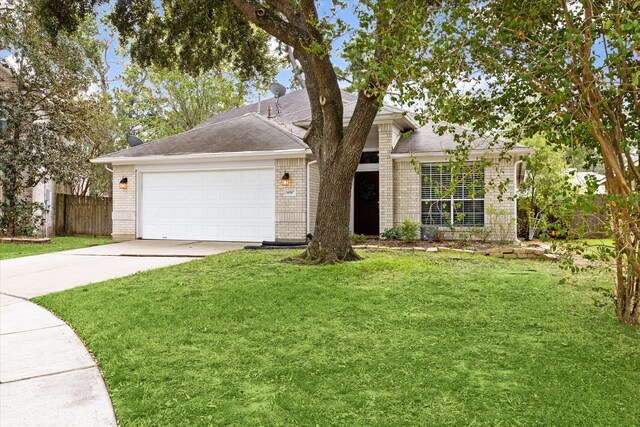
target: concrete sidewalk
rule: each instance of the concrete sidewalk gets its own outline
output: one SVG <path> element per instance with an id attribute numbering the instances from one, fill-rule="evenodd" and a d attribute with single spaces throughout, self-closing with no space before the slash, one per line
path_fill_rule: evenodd
<path id="1" fill-rule="evenodd" d="M 28 301 L 29 298 L 119 277 L 127 276 L 138 272 L 182 263 L 201 257 L 243 247 L 242 243 L 177 242 L 173 241 L 135 241 L 0 261 L 0 427 L 49 426 L 72 426 L 85 427 L 117 425 L 111 401 L 99 369 L 96 363 L 75 333 L 67 324 L 43 308 Z"/>
<path id="2" fill-rule="evenodd" d="M 44 309 L 28 301 L 0 295 L 0 423 L 3 427 L 18 426 L 117 426 L 115 416 L 107 390 L 97 365 L 72 329 L 59 319 Z"/>

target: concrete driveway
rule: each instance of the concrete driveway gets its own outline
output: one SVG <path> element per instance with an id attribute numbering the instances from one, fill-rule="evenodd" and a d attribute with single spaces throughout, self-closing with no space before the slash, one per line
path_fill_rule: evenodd
<path id="1" fill-rule="evenodd" d="M 173 265 L 197 258 L 245 247 L 245 243 L 151 240 L 135 240 L 126 242 L 20 258 L 0 261 L 0 293 L 7 295 L 28 299 L 38 296 L 111 279 L 130 275 L 138 272 Z"/>
<path id="2" fill-rule="evenodd" d="M 142 271 L 183 263 L 197 258 L 244 247 L 244 243 L 225 243 L 182 241 L 132 241 L 89 248 L 0 261 L 0 423 L 1 427 L 20 426 L 116 426 L 117 424 L 109 396 L 97 364 L 73 330 L 55 315 L 27 300 L 33 297 L 136 273 Z"/>

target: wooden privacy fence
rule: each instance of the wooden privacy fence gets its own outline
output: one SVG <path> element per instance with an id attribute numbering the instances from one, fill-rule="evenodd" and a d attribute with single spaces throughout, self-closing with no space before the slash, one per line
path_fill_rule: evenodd
<path id="1" fill-rule="evenodd" d="M 558 222 L 557 229 L 567 233 L 569 237 L 592 238 L 604 238 L 611 237 L 609 222 L 609 214 L 606 208 L 604 195 L 595 195 L 592 203 L 594 208 L 592 213 L 576 211 L 570 218 L 566 218 L 565 221 L 560 221 L 552 216 L 548 218 L 550 231 L 554 229 L 554 223 Z M 520 236 L 526 236 L 527 232 L 526 227 L 528 213 L 524 209 L 519 209 L 517 213 L 518 217 L 518 231 Z"/>
<path id="2" fill-rule="evenodd" d="M 77 196 L 65 194 L 56 194 L 55 221 L 55 235 L 76 235 L 109 236 L 112 232 L 112 199 L 110 198 Z"/>

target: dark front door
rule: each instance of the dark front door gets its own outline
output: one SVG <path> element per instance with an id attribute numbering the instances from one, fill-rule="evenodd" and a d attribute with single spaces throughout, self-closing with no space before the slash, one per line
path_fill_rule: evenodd
<path id="1" fill-rule="evenodd" d="M 375 236 L 379 235 L 379 174 L 376 170 L 375 172 L 356 172 L 354 180 L 354 233 Z"/>

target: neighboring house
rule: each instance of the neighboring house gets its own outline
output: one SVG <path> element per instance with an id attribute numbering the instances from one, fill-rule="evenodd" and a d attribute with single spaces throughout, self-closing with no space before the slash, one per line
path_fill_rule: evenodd
<path id="1" fill-rule="evenodd" d="M 44 237 L 48 237 L 53 235 L 54 227 L 54 223 L 55 192 L 56 186 L 54 181 L 41 181 L 36 186 L 24 190 L 21 195 L 24 198 L 40 204 L 44 209 L 39 213 L 43 216 L 44 222 L 43 227 L 39 229 L 39 234 Z M 15 78 L 10 69 L 4 65 L 0 63 L 0 94 L 4 92 L 17 90 L 17 86 L 15 82 Z M 2 186 L 0 184 L 0 204 L 4 201 Z M 0 174 L 4 172 L 0 171 Z"/>
<path id="2" fill-rule="evenodd" d="M 585 171 L 579 171 L 575 168 L 571 168 L 564 171 L 569 177 L 568 181 L 573 185 L 579 187 L 582 192 L 586 192 L 589 184 L 594 183 L 599 184 L 594 194 L 602 195 L 606 194 L 606 190 L 605 186 L 606 180 L 606 176 L 600 173 Z"/>
<path id="3" fill-rule="evenodd" d="M 133 147 L 95 159 L 96 163 L 113 165 L 113 240 L 144 239 L 163 239 L 224 241 L 301 240 L 314 229 L 319 181 L 318 169 L 311 152 L 302 139 L 310 123 L 310 109 L 306 91 L 297 91 L 280 98 L 281 113 L 273 99 L 227 111 L 212 118 L 189 131 L 153 142 Z M 438 180 L 447 180 L 445 149 L 456 147 L 452 134 L 436 135 L 430 126 L 420 127 L 402 109 L 385 105 L 379 113 L 369 134 L 353 184 L 351 223 L 352 232 L 374 236 L 408 218 L 449 231 L 446 220 L 451 216 L 437 211 L 443 209 L 456 215 L 464 211 L 463 225 L 469 230 L 485 227 L 495 239 L 516 238 L 516 203 L 513 199 L 518 179 L 524 174 L 523 156 L 531 152 L 527 147 L 517 145 L 509 151 L 506 159 L 476 173 L 475 182 L 490 183 L 483 198 L 469 196 L 463 185 L 454 200 L 438 201 L 428 181 L 418 174 L 412 164 L 412 157 L 420 163 L 422 174 Z M 497 159 L 500 150 L 487 151 L 487 141 L 478 137 L 470 154 L 470 162 L 485 154 Z M 355 94 L 343 93 L 345 121 L 349 119 L 357 99 Z M 508 184 L 503 195 L 497 189 L 500 182 Z M 406 131 L 413 131 L 409 136 L 401 137 Z"/>

